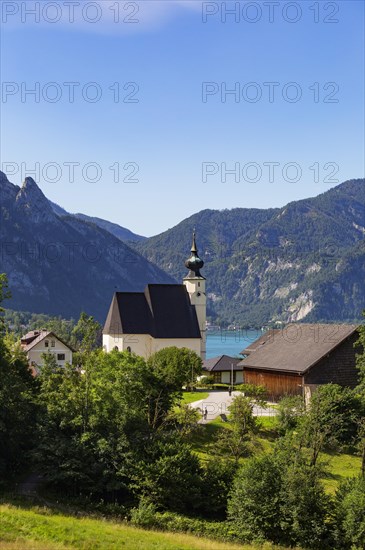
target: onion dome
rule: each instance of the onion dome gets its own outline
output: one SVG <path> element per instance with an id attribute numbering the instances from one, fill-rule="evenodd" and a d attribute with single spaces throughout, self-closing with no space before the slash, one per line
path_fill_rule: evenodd
<path id="1" fill-rule="evenodd" d="M 195 234 L 195 230 L 193 233 L 193 241 L 191 251 L 191 256 L 185 261 L 185 265 L 189 272 L 186 278 L 191 278 L 202 277 L 200 270 L 204 265 L 204 261 L 199 258 L 196 243 Z"/>

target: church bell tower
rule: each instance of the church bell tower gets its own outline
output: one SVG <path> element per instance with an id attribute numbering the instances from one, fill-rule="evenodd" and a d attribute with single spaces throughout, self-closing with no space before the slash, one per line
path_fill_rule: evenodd
<path id="1" fill-rule="evenodd" d="M 191 304 L 195 306 L 201 335 L 201 358 L 204 362 L 206 358 L 206 279 L 201 275 L 200 270 L 204 265 L 204 261 L 199 258 L 196 243 L 195 230 L 193 233 L 193 241 L 191 251 L 191 256 L 186 260 L 185 265 L 189 272 L 183 280 L 183 282 L 186 287 L 190 297 Z"/>

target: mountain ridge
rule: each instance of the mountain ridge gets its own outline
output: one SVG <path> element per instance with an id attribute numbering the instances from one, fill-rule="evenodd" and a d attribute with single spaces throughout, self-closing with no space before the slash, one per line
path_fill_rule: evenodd
<path id="1" fill-rule="evenodd" d="M 98 217 L 89 216 L 85 214 L 79 213 L 71 213 L 67 212 L 64 208 L 53 202 L 49 201 L 52 208 L 55 213 L 60 216 L 73 216 L 82 220 L 87 221 L 96 225 L 108 231 L 119 239 L 124 242 L 134 241 L 135 242 L 141 241 L 146 239 L 146 237 L 133 233 L 132 231 L 113 222 L 108 221 Z"/>
<path id="2" fill-rule="evenodd" d="M 184 251 L 181 246 L 182 236 L 197 227 L 199 252 L 205 262 L 204 275 L 207 279 L 208 299 L 208 312 L 214 323 L 262 326 L 271 323 L 360 320 L 362 311 L 365 307 L 365 257 L 364 246 L 365 224 L 365 187 L 363 178 L 347 181 L 315 197 L 291 202 L 280 208 L 264 210 L 254 209 L 238 209 L 215 211 L 203 210 L 184 220 L 169 230 L 133 246 L 152 262 L 163 254 L 166 271 L 179 280 L 184 274 L 180 264 L 184 258 Z"/>
<path id="3" fill-rule="evenodd" d="M 100 321 L 104 322 L 113 293 L 117 290 L 132 291 L 142 291 L 148 282 L 167 283 L 175 282 L 174 279 L 111 233 L 95 224 L 72 215 L 58 215 L 48 200 L 32 178 L 26 178 L 21 188 L 12 184 L 4 174 L 0 174 L 0 201 L 2 222 L 0 226 L 1 258 L 1 271 L 7 273 L 12 297 L 8 302 L 11 309 L 77 318 L 83 310 L 94 316 Z"/>
<path id="4" fill-rule="evenodd" d="M 83 309 L 103 321 L 114 290 L 141 291 L 148 282 L 168 283 L 181 281 L 186 273 L 184 262 L 188 256 L 192 229 L 196 227 L 199 252 L 205 263 L 203 273 L 207 280 L 209 319 L 222 325 L 261 326 L 268 324 L 303 321 L 358 321 L 365 306 L 365 252 L 364 247 L 365 225 L 365 183 L 363 179 L 349 180 L 317 196 L 292 202 L 280 208 L 263 209 L 239 208 L 220 210 L 204 209 L 157 236 L 124 242 L 119 229 L 135 235 L 117 224 L 82 214 L 71 214 L 46 198 L 32 178 L 26 178 L 22 187 L 11 184 L 4 174 L 0 172 L 0 196 L 3 222 L 0 228 L 2 247 L 2 271 L 7 272 L 13 296 L 9 306 L 13 309 L 75 317 Z"/>

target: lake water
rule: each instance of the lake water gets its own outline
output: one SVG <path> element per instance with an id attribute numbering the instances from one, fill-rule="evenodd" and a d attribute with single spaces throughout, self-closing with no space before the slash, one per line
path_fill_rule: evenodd
<path id="1" fill-rule="evenodd" d="M 229 331 L 223 330 L 221 331 L 207 332 L 207 338 L 206 355 L 207 359 L 215 357 L 223 354 L 235 357 L 236 356 L 249 345 L 260 337 L 264 333 L 260 330 L 251 330 Z"/>

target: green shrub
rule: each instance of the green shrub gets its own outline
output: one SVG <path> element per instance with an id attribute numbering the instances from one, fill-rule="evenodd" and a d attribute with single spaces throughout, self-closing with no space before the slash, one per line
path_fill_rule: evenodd
<path id="1" fill-rule="evenodd" d="M 341 484 L 335 496 L 335 511 L 334 516 L 335 520 L 334 524 L 336 547 L 340 549 L 362 550 L 365 546 L 365 477 L 360 477 L 349 479 Z"/>
<path id="2" fill-rule="evenodd" d="M 202 501 L 200 509 L 205 517 L 217 519 L 225 519 L 226 515 L 228 495 L 232 486 L 234 475 L 236 468 L 232 461 L 212 459 L 205 465 L 203 476 Z"/>
<path id="3" fill-rule="evenodd" d="M 277 416 L 278 428 L 279 433 L 284 434 L 287 432 L 296 428 L 302 415 L 304 414 L 305 410 L 303 398 L 300 396 L 286 396 L 281 399 L 278 406 L 278 412 Z"/>
<path id="4" fill-rule="evenodd" d="M 193 518 L 169 512 L 165 512 L 163 513 L 157 513 L 155 517 L 156 522 L 155 527 L 161 530 L 173 532 L 183 532 L 224 541 L 240 541 L 239 537 L 232 524 L 226 521 L 222 522 L 216 521 L 209 521 L 198 518 Z"/>
<path id="5" fill-rule="evenodd" d="M 146 497 L 141 497 L 138 508 L 133 508 L 131 511 L 131 523 L 137 526 L 146 528 L 157 527 L 156 512 L 156 508 L 154 504 Z"/>
<path id="6" fill-rule="evenodd" d="M 204 375 L 197 381 L 196 386 L 200 388 L 206 387 L 210 387 L 214 385 L 214 377 L 210 375 Z"/>

